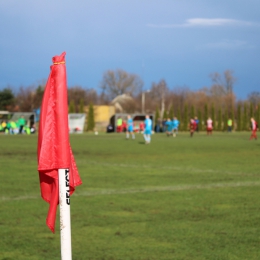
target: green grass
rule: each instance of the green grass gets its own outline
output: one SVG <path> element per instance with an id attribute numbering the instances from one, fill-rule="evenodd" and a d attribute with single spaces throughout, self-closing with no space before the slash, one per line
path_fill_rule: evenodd
<path id="1" fill-rule="evenodd" d="M 124 134 L 101 134 L 97 136 L 91 134 L 71 135 L 71 144 L 83 183 L 71 198 L 72 239 L 73 259 L 78 260 L 149 260 L 170 259 L 205 260 L 212 259 L 249 260 L 260 259 L 260 243 L 259 156 L 260 142 L 255 140 L 249 141 L 250 133 L 215 133 L 211 137 L 202 132 L 190 138 L 188 133 L 181 133 L 175 138 L 161 134 L 153 135 L 151 145 L 145 145 L 142 135 L 137 135 L 136 140 L 125 140 Z M 0 260 L 20 260 L 60 259 L 59 213 L 57 214 L 56 233 L 52 234 L 44 223 L 49 205 L 41 199 L 40 194 L 36 155 L 37 145 L 37 136 L 12 136 L 0 135 L 1 150 L 0 155 L 0 235 Z"/>

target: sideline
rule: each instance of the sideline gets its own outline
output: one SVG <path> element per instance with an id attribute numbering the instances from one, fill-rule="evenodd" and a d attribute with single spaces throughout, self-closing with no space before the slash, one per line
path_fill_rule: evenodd
<path id="1" fill-rule="evenodd" d="M 194 185 L 187 185 L 165 186 L 141 188 L 117 189 L 112 189 L 92 191 L 79 192 L 75 191 L 76 192 L 72 195 L 78 197 L 82 196 L 84 197 L 108 195 L 118 194 L 122 194 L 145 193 L 153 192 L 174 191 L 179 191 L 192 190 L 207 189 L 226 188 L 247 187 L 260 186 L 260 181 L 256 181 L 256 182 L 251 181 L 249 182 L 230 182 L 216 183 L 201 185 L 200 184 Z M 24 200 L 37 199 L 41 198 L 39 194 L 38 196 L 32 196 L 8 197 L 0 197 L 0 201 L 4 202 L 5 201 L 20 201 Z"/>

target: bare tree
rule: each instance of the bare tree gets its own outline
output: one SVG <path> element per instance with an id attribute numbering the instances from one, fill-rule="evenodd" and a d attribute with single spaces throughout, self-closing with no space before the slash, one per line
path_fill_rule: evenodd
<path id="1" fill-rule="evenodd" d="M 101 85 L 102 92 L 107 98 L 111 100 L 115 98 L 116 96 L 124 94 L 135 95 L 142 89 L 143 83 L 139 76 L 134 74 L 130 74 L 122 70 L 115 70 L 117 71 L 108 70 L 108 71 L 104 73 Z"/>
<path id="2" fill-rule="evenodd" d="M 32 111 L 33 109 L 33 88 L 31 87 L 20 87 L 18 93 L 16 97 L 17 103 L 21 112 L 25 112 Z"/>
<path id="3" fill-rule="evenodd" d="M 86 91 L 80 86 L 73 86 L 68 88 L 68 102 L 69 104 L 72 100 L 74 102 L 75 106 L 75 112 L 79 112 L 79 105 L 82 99 L 84 99 L 83 100 L 85 104 L 86 95 Z"/>
<path id="4" fill-rule="evenodd" d="M 216 72 L 211 74 L 210 76 L 214 85 L 223 87 L 225 89 L 226 93 L 231 93 L 233 92 L 233 88 L 235 81 L 236 83 L 236 79 L 233 75 L 233 71 L 229 70 L 225 70 L 227 71 L 224 71 L 224 76 L 222 76 L 218 73 Z"/>
<path id="5" fill-rule="evenodd" d="M 224 73 L 225 81 L 225 85 L 227 92 L 233 94 L 233 88 L 235 81 L 236 83 L 236 78 L 234 78 L 233 73 L 231 70 L 226 70 Z"/>
<path id="6" fill-rule="evenodd" d="M 222 86 L 224 85 L 222 77 L 218 72 L 217 72 L 210 74 L 210 77 L 213 83 L 213 84 L 217 85 Z"/>
<path id="7" fill-rule="evenodd" d="M 222 76 L 218 73 L 214 73 L 210 75 L 211 78 L 213 82 L 213 85 L 220 88 L 221 86 L 223 90 L 224 89 L 226 95 L 227 105 L 228 109 L 229 107 L 229 113 L 233 113 L 232 112 L 234 108 L 235 98 L 233 88 L 236 81 L 236 79 L 233 75 L 233 73 L 231 70 L 227 70 L 225 71 L 224 72 L 224 76 Z"/>
<path id="8" fill-rule="evenodd" d="M 28 112 L 38 108 L 41 106 L 42 99 L 44 91 L 44 86 L 39 85 L 38 87 L 32 86 L 24 87 L 20 87 L 18 93 L 16 97 L 16 103 L 19 107 L 19 111 L 24 112 Z"/>
<path id="9" fill-rule="evenodd" d="M 260 92 L 256 91 L 251 92 L 248 96 L 248 100 L 249 102 L 254 104 L 254 106 L 258 105 L 260 102 Z"/>
<path id="10" fill-rule="evenodd" d="M 179 87 L 175 87 L 172 92 L 173 94 L 172 104 L 174 108 L 175 112 L 176 111 L 179 109 L 183 110 L 184 108 L 185 103 L 189 102 L 188 101 L 188 97 L 190 97 L 191 93 L 192 93 L 188 87 L 184 86 L 183 87 L 177 86 Z"/>
<path id="11" fill-rule="evenodd" d="M 158 83 L 152 83 L 151 91 L 150 92 L 150 96 L 154 101 L 156 104 L 157 107 L 159 103 L 160 105 L 160 115 L 162 118 L 165 110 L 165 103 L 166 97 L 169 91 L 169 90 L 165 81 L 166 80 L 162 80 Z"/>
<path id="12" fill-rule="evenodd" d="M 90 104 L 90 103 L 94 104 L 98 104 L 99 100 L 99 98 L 97 93 L 95 89 L 87 89 L 85 90 L 86 94 L 85 100 L 86 104 Z"/>
<path id="13" fill-rule="evenodd" d="M 99 97 L 95 89 L 85 89 L 80 86 L 74 86 L 68 88 L 68 100 L 69 104 L 72 100 L 74 102 L 75 106 L 75 112 L 80 112 L 80 106 L 85 105 L 89 105 L 90 103 L 94 104 L 98 104 L 99 102 Z"/>
<path id="14" fill-rule="evenodd" d="M 108 105 L 110 103 L 111 99 L 110 100 L 106 94 L 102 92 L 99 96 L 98 99 L 98 103 L 104 105 Z"/>

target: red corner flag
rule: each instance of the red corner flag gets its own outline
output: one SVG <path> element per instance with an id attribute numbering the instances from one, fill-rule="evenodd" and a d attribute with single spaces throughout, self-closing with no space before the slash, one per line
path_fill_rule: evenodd
<path id="1" fill-rule="evenodd" d="M 70 195 L 74 192 L 76 186 L 80 185 L 82 182 L 78 173 L 78 171 L 72 152 L 69 141 L 68 116 L 67 79 L 66 81 L 65 51 L 59 56 L 52 57 L 53 63 L 46 86 L 42 102 L 39 127 L 38 146 L 38 168 L 40 180 L 41 197 L 50 204 L 46 222 L 49 228 L 54 232 L 55 228 L 56 210 L 59 203 L 59 192 L 58 169 L 69 169 L 69 173 Z"/>

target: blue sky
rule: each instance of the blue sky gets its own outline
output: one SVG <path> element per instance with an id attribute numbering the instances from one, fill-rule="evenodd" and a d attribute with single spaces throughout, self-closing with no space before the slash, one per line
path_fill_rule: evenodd
<path id="1" fill-rule="evenodd" d="M 251 91 L 260 91 L 259 63 L 260 51 L 260 0 L 252 0 L 138 0 L 76 0 L 72 1 L 60 0 L 39 0 L 7 1 L 1 0 L 0 5 L 0 15 L 1 19 L 0 30 L 1 35 L 0 44 L 0 89 L 8 85 L 17 88 L 24 86 L 33 85 L 48 77 L 52 57 L 66 51 L 68 86 L 79 85 L 86 88 L 94 88 L 98 90 L 104 71 L 122 69 L 130 73 L 138 74 L 143 80 L 145 89 L 149 89 L 152 83 L 164 79 L 170 88 L 185 86 L 194 91 L 211 84 L 210 74 L 216 72 L 223 74 L 226 69 L 232 70 L 234 75 L 237 80 L 234 86 L 234 91 L 239 99 L 244 99 Z"/>

